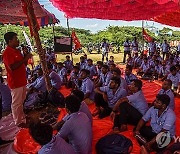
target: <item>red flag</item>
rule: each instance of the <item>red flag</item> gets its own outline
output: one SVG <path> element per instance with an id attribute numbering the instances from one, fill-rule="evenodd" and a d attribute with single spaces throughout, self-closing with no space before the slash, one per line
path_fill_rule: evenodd
<path id="1" fill-rule="evenodd" d="M 75 50 L 79 49 L 80 47 L 81 49 L 81 45 L 79 40 L 76 35 L 75 31 L 73 29 L 72 33 L 71 37 L 72 36 L 73 43 L 75 44 Z"/>
<path id="2" fill-rule="evenodd" d="M 153 38 L 146 32 L 144 28 L 143 29 L 143 35 L 144 39 L 148 41 L 149 42 L 151 42 Z"/>

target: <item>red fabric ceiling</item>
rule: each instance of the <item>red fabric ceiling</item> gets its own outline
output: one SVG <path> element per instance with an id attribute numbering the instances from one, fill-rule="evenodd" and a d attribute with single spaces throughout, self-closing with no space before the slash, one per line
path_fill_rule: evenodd
<path id="1" fill-rule="evenodd" d="M 13 24 L 25 22 L 27 21 L 27 15 L 23 12 L 21 0 L 0 0 L 0 23 L 9 23 Z M 35 13 L 35 14 L 37 18 L 38 19 L 46 17 L 51 18 L 54 20 L 54 23 L 58 21 L 53 14 L 50 13 L 41 6 L 37 0 L 33 0 L 33 6 Z"/>
<path id="2" fill-rule="evenodd" d="M 80 17 L 81 18 L 94 18 L 101 19 L 120 20 L 124 20 L 128 21 L 137 20 L 149 20 L 166 12 L 177 10 L 180 8 L 178 0 L 50 0 L 53 4 L 57 8 L 65 13 L 67 17 L 72 18 Z"/>
<path id="3" fill-rule="evenodd" d="M 180 27 L 180 10 L 178 11 L 174 11 L 166 13 L 163 14 L 159 16 L 154 18 L 153 20 L 160 23 L 172 26 L 179 27 Z"/>

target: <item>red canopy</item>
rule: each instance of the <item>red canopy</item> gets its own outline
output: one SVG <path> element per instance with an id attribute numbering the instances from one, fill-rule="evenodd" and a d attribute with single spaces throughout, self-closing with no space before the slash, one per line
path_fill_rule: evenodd
<path id="1" fill-rule="evenodd" d="M 149 20 L 154 17 L 173 10 L 177 10 L 179 9 L 178 0 L 51 0 L 51 1 L 55 7 L 64 12 L 65 12 L 66 16 L 73 18 L 77 17 L 84 18 L 96 18 L 101 19 L 120 20 L 124 20 L 128 21 L 137 20 Z"/>
<path id="2" fill-rule="evenodd" d="M 21 0 L 0 0 L 0 23 L 7 24 L 5 23 L 15 24 L 28 25 L 27 20 L 27 16 L 23 11 L 22 7 L 22 3 Z M 59 20 L 55 18 L 55 16 L 47 11 L 43 6 L 41 6 L 37 0 L 33 0 L 33 5 L 34 11 L 35 13 L 40 26 L 44 26 L 45 25 L 59 22 Z"/>
<path id="3" fill-rule="evenodd" d="M 176 11 L 168 12 L 154 18 L 153 20 L 160 23 L 172 26 L 179 27 L 180 27 L 180 10 L 178 10 Z"/>

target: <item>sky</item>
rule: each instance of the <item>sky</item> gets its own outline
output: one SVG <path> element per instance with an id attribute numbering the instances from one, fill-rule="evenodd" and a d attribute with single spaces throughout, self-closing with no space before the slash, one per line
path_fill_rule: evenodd
<path id="1" fill-rule="evenodd" d="M 80 28 L 84 29 L 89 30 L 93 33 L 95 33 L 101 30 L 103 30 L 110 25 L 113 26 L 131 26 L 142 27 L 142 21 L 134 21 L 128 22 L 130 21 L 114 20 L 107 20 L 93 19 L 75 18 L 73 19 L 69 19 L 69 26 L 73 28 Z M 67 22 L 65 16 L 64 18 L 64 13 L 60 11 L 52 5 L 52 3 L 48 0 L 38 0 L 41 5 L 45 5 L 44 6 L 47 10 L 55 15 L 60 21 L 60 25 L 64 27 L 67 27 Z M 144 21 L 144 26 L 147 27 L 152 27 L 152 26 L 159 30 L 165 27 L 171 28 L 171 29 L 180 31 L 180 28 L 173 27 L 165 25 L 160 24 L 156 22 L 148 21 Z"/>

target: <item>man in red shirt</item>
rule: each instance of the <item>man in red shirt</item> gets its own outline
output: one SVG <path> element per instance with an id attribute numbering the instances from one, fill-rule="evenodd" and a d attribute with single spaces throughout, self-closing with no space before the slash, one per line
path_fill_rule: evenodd
<path id="1" fill-rule="evenodd" d="M 25 115 L 23 111 L 23 104 L 26 97 L 26 86 L 27 82 L 26 77 L 26 69 L 25 69 L 28 59 L 31 58 L 32 55 L 29 53 L 25 53 L 24 51 L 23 55 L 22 55 L 20 50 L 16 49 L 19 45 L 19 41 L 17 37 L 17 34 L 13 32 L 9 32 L 4 35 L 4 38 L 7 44 L 7 46 L 3 53 L 3 62 L 5 66 L 7 73 L 7 77 L 8 85 L 11 90 L 12 99 L 12 103 L 11 106 L 13 118 L 15 122 L 16 125 L 20 127 L 26 127 L 26 120 Z"/>

